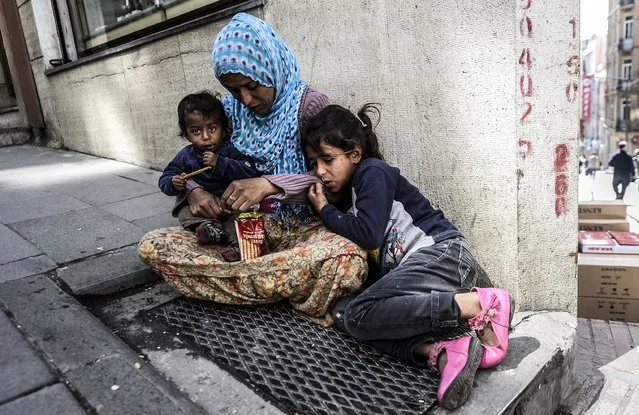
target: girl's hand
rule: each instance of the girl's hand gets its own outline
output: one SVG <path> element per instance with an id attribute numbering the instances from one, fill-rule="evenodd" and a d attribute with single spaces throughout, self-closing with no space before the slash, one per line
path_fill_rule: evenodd
<path id="1" fill-rule="evenodd" d="M 319 214 L 322 208 L 328 204 L 328 201 L 324 192 L 323 184 L 319 183 L 315 183 L 309 187 L 308 197 L 315 211 Z"/>
<path id="2" fill-rule="evenodd" d="M 182 191 L 184 190 L 186 185 L 186 181 L 184 178 L 184 172 L 183 174 L 174 176 L 172 178 L 172 184 L 174 188 L 178 191 Z"/>
<path id="3" fill-rule="evenodd" d="M 203 164 L 206 166 L 214 167 L 216 163 L 217 159 L 217 155 L 212 152 L 208 151 L 203 153 Z"/>
<path id="4" fill-rule="evenodd" d="M 277 193 L 281 190 L 265 178 L 259 177 L 233 181 L 228 187 L 221 198 L 225 208 L 228 208 L 233 211 L 246 211 L 256 204 L 260 202 L 266 197 Z"/>

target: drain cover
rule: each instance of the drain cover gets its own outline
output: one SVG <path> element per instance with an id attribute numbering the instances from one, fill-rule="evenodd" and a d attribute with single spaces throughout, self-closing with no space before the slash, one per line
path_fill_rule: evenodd
<path id="1" fill-rule="evenodd" d="M 284 303 L 257 307 L 229 306 L 183 298 L 179 298 L 152 310 L 152 314 L 166 321 L 167 326 L 191 340 L 216 363 L 262 394 L 277 402 L 281 408 L 293 412 L 328 415 L 341 414 L 422 414 L 435 405 L 438 377 L 436 373 L 426 369 L 413 367 L 378 352 L 374 349 L 356 342 L 346 334 L 311 323 L 297 315 Z"/>

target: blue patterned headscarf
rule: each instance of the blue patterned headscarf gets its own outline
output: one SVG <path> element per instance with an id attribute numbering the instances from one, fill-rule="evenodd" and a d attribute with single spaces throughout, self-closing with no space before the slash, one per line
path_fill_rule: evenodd
<path id="1" fill-rule="evenodd" d="M 275 88 L 275 98 L 269 113 L 262 116 L 251 111 L 231 95 L 227 95 L 223 101 L 226 113 L 234 127 L 231 140 L 239 151 L 255 160 L 257 169 L 266 174 L 293 173 L 303 173 L 307 171 L 305 159 L 300 144 L 300 134 L 298 120 L 299 109 L 306 85 L 300 78 L 297 59 L 291 50 L 266 22 L 246 13 L 239 13 L 220 31 L 214 43 L 212 59 L 215 75 L 220 81 L 223 74 L 238 73 L 248 77 L 262 85 Z"/>
<path id="2" fill-rule="evenodd" d="M 212 55 L 213 67 L 216 78 L 221 81 L 222 75 L 229 73 L 238 73 L 248 77 L 264 86 L 275 88 L 275 96 L 273 104 L 267 115 L 259 115 L 250 110 L 230 94 L 223 99 L 224 109 L 233 127 L 231 141 L 240 152 L 255 159 L 257 169 L 266 174 L 280 174 L 285 173 L 298 174 L 307 172 L 306 160 L 301 148 L 298 116 L 306 84 L 300 79 L 298 62 L 293 52 L 266 22 L 246 13 L 239 13 L 221 30 L 215 40 Z M 286 228 L 290 226 L 292 216 L 301 222 L 306 222 L 314 215 L 309 206 L 297 205 L 285 205 L 277 203 L 276 217 L 282 219 Z"/>

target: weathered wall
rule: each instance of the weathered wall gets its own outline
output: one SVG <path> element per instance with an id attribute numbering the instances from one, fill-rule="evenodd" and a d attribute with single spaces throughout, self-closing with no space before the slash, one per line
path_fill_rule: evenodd
<path id="1" fill-rule="evenodd" d="M 570 74 L 569 59 L 580 52 L 570 19 L 578 18 L 579 1 L 521 0 L 506 2 L 498 0 L 435 2 L 398 2 L 393 6 L 382 0 L 362 0 L 350 2 L 273 0 L 255 14 L 268 20 L 299 55 L 303 78 L 337 102 L 355 109 L 369 100 L 383 104 L 379 134 L 387 160 L 398 167 L 461 228 L 475 249 L 479 263 L 491 281 L 513 291 L 522 309 L 575 309 L 576 287 L 575 243 L 576 223 L 576 136 L 578 129 L 578 103 L 571 85 L 579 76 Z M 150 44 L 132 52 L 124 53 L 45 78 L 42 65 L 36 58 L 33 65 L 47 121 L 69 148 L 160 169 L 184 143 L 177 136 L 175 109 L 183 94 L 205 88 L 222 92 L 211 72 L 210 49 L 212 40 L 225 21 Z M 520 66 L 521 51 L 530 51 L 530 66 L 525 56 Z"/>
<path id="2" fill-rule="evenodd" d="M 472 243 L 480 263 L 491 280 L 515 293 L 521 309 L 576 309 L 576 278 L 575 253 L 577 172 L 578 94 L 572 85 L 579 85 L 578 1 L 522 0 L 507 2 L 497 0 L 438 2 L 402 2 L 400 6 L 381 1 L 310 2 L 301 15 L 295 1 L 268 2 L 264 16 L 300 54 L 303 74 L 318 87 L 353 109 L 368 101 L 383 103 L 383 120 L 379 130 L 387 160 L 396 165 L 454 220 Z M 300 20 L 321 21 L 322 25 L 299 25 Z"/>

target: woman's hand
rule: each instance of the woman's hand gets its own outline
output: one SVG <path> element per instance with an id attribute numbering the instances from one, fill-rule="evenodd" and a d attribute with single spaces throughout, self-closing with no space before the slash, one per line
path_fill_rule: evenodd
<path id="1" fill-rule="evenodd" d="M 315 211 L 319 214 L 322 208 L 328 204 L 328 201 L 324 192 L 324 189 L 322 183 L 316 183 L 309 186 L 308 197 Z"/>
<path id="2" fill-rule="evenodd" d="M 230 212 L 224 209 L 223 204 L 219 197 L 213 195 L 201 188 L 197 188 L 192 190 L 187 197 L 192 214 L 199 217 L 208 218 L 216 218 Z"/>
<path id="3" fill-rule="evenodd" d="M 221 198 L 224 205 L 223 207 L 229 208 L 233 211 L 247 211 L 252 206 L 260 202 L 266 197 L 277 193 L 281 190 L 265 178 L 260 177 L 233 181 L 228 187 Z"/>

